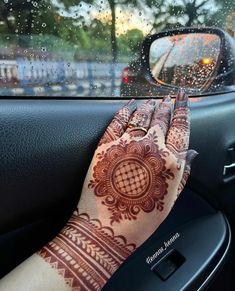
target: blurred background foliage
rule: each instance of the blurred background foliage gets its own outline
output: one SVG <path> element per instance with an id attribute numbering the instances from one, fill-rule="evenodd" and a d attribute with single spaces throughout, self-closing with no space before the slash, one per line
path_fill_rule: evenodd
<path id="1" fill-rule="evenodd" d="M 1 0 L 0 5 L 0 50 L 12 50 L 12 55 L 16 48 L 40 51 L 43 53 L 47 52 L 55 58 L 62 58 L 66 56 L 78 60 L 88 60 L 121 62 L 138 57 L 142 40 L 147 33 L 152 33 L 172 28 L 186 26 L 215 26 L 232 31 L 230 26 L 234 24 L 234 19 L 228 23 L 227 19 L 235 12 L 235 0 L 161 0 L 157 1 L 149 0 L 89 0 L 85 1 L 73 0 L 41 0 L 35 1 L 27 0 Z M 137 25 L 127 26 L 131 18 L 135 18 Z"/>

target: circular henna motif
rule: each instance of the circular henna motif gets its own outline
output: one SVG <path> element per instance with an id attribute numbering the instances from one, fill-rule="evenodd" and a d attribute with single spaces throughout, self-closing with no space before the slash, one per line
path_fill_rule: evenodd
<path id="1" fill-rule="evenodd" d="M 101 157 L 94 168 L 93 177 L 89 184 L 89 188 L 94 188 L 95 195 L 103 198 L 102 203 L 107 206 L 111 213 L 111 223 L 118 222 L 122 219 L 136 219 L 136 215 L 142 210 L 145 212 L 149 212 L 153 211 L 155 207 L 161 211 L 163 208 L 163 199 L 167 192 L 167 180 L 175 176 L 166 169 L 164 157 L 159 150 L 156 144 L 147 138 L 138 142 L 134 141 L 128 144 L 120 142 L 120 145 L 114 145 L 108 149 L 106 153 Z"/>

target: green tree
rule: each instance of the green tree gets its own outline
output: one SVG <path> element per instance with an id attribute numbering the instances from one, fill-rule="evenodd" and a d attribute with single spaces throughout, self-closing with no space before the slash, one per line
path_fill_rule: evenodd
<path id="1" fill-rule="evenodd" d="M 9 1 L 1 1 L 0 4 L 0 20 L 4 22 L 6 25 L 6 32 L 14 34 L 18 28 L 21 23 L 19 34 L 25 34 L 30 33 L 32 25 L 33 18 L 34 12 L 34 7 L 32 2 L 25 1 L 19 0 L 14 0 Z M 24 21 L 21 20 L 23 19 Z"/>
<path id="2" fill-rule="evenodd" d="M 137 29 L 132 29 L 130 30 L 129 30 L 124 34 L 119 37 L 118 36 L 118 41 L 120 52 L 121 50 L 123 54 L 128 54 L 126 53 L 132 54 L 134 53 L 136 57 L 136 54 L 139 54 L 141 47 L 142 42 L 144 38 L 143 32 L 141 30 Z"/>
<path id="3" fill-rule="evenodd" d="M 141 30 L 137 29 L 130 29 L 132 30 L 128 30 L 126 34 L 127 42 L 128 46 L 130 47 L 133 52 L 139 51 L 141 44 L 144 38 L 143 32 Z"/>
<path id="4" fill-rule="evenodd" d="M 19 46 L 27 46 L 27 41 L 29 40 L 29 36 L 33 34 L 50 33 L 52 34 L 54 29 L 55 30 L 54 34 L 56 34 L 55 15 L 55 11 L 51 5 L 49 0 L 30 1 L 20 0 L 10 0 L 5 2 L 1 1 L 0 4 L 0 19 L 4 24 L 6 34 L 10 34 L 18 36 Z"/>
<path id="5" fill-rule="evenodd" d="M 187 27 L 204 24 L 206 19 L 210 17 L 212 13 L 208 7 L 208 3 L 212 3 L 212 1 L 204 0 L 181 0 L 177 1 L 177 2 L 173 0 L 169 1 L 161 0 L 158 1 L 146 0 L 146 5 L 153 10 L 154 20 L 153 28 L 157 31 L 165 30 L 177 27 L 187 26 Z"/>
<path id="6" fill-rule="evenodd" d="M 107 3 L 111 13 L 111 18 L 110 35 L 111 47 L 112 59 L 114 63 L 116 62 L 117 58 L 117 53 L 118 49 L 116 31 L 116 8 L 119 6 L 128 5 L 126 4 L 136 5 L 138 4 L 138 0 L 107 0 Z M 71 4 L 71 0 L 58 0 L 58 2 L 64 5 L 65 9 L 72 11 L 71 10 L 72 6 L 81 5 L 83 4 L 80 2 L 84 2 L 90 4 L 99 4 L 95 1 L 89 0 L 84 1 L 76 0 Z"/>
<path id="7" fill-rule="evenodd" d="M 206 23 L 209 25 L 217 26 L 221 28 L 228 29 L 229 29 L 235 24 L 231 23 L 228 23 L 229 19 L 229 16 L 235 13 L 235 1 L 233 0 L 215 0 L 217 8 L 217 11 L 212 15 L 206 19 Z"/>

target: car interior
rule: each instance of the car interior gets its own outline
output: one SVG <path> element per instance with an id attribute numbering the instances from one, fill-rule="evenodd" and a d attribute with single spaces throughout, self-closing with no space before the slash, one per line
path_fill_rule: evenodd
<path id="1" fill-rule="evenodd" d="M 205 34 L 216 35 L 220 39 L 219 52 L 219 62 L 206 89 L 201 90 L 188 85 L 188 92 L 190 98 L 191 120 L 190 149 L 195 149 L 199 154 L 193 163 L 191 174 L 185 188 L 177 200 L 175 205 L 167 218 L 148 240 L 128 258 L 103 287 L 103 291 L 116 290 L 144 291 L 179 290 L 201 290 L 218 291 L 235 290 L 235 283 L 233 271 L 235 267 L 235 247 L 233 238 L 235 233 L 235 99 L 235 39 L 222 29 L 202 28 L 198 29 L 186 28 L 177 28 L 160 33 L 153 33 L 145 38 L 141 51 L 141 75 L 158 93 L 150 98 L 160 99 L 168 92 L 174 97 L 180 87 L 187 87 L 180 83 L 169 84 L 170 80 L 176 80 L 172 76 L 164 81 L 165 71 L 161 67 L 163 74 L 154 75 L 150 48 L 153 42 L 162 38 L 172 36 Z M 117 110 L 133 97 L 140 103 L 146 99 L 146 95 L 131 96 L 93 95 L 82 96 L 67 94 L 59 95 L 42 93 L 33 95 L 31 90 L 28 95 L 22 94 L 12 96 L 4 93 L 0 97 L 0 248 L 0 279 L 52 239 L 66 223 L 78 202 L 86 173 L 100 138 Z M 163 82 L 158 82 L 161 76 Z"/>
<path id="2" fill-rule="evenodd" d="M 1 137 L 1 235 L 0 243 L 1 277 L 4 275 L 55 236 L 65 223 L 79 198 L 79 194 L 92 156 L 100 137 L 115 112 L 125 100 L 78 100 L 74 99 L 58 100 L 5 99 L 1 99 L 0 114 L 2 132 Z M 234 125 L 235 116 L 234 92 L 204 98 L 198 102 L 192 102 L 192 126 L 190 147 L 194 148 L 200 153 L 193 166 L 191 176 L 186 188 L 176 203 L 174 209 L 166 220 L 148 241 L 130 257 L 108 283 L 104 290 L 122 290 L 123 280 L 135 290 L 178 290 L 183 287 L 189 290 L 196 290 L 202 288 L 204 284 L 209 283 L 218 272 L 225 269 L 226 277 L 231 276 L 229 281 L 222 276 L 221 286 L 227 285 L 231 288 L 233 256 L 231 238 L 234 221 L 234 170 L 229 171 L 227 175 L 223 174 L 224 167 L 232 162 L 235 139 Z M 179 260 L 166 256 L 162 261 L 177 269 L 175 273 L 164 281 L 155 273 L 156 263 L 147 265 L 145 259 L 156 251 L 177 232 L 181 236 L 175 241 L 174 248 L 185 262 L 178 267 Z M 163 278 L 170 267 L 165 267 Z"/>

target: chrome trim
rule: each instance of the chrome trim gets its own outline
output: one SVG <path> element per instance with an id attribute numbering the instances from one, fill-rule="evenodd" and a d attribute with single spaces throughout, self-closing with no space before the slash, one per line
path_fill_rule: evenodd
<path id="1" fill-rule="evenodd" d="M 227 169 L 234 168 L 235 168 L 235 163 L 233 163 L 229 165 L 225 165 L 224 167 L 223 174 L 224 176 L 227 175 Z"/>

